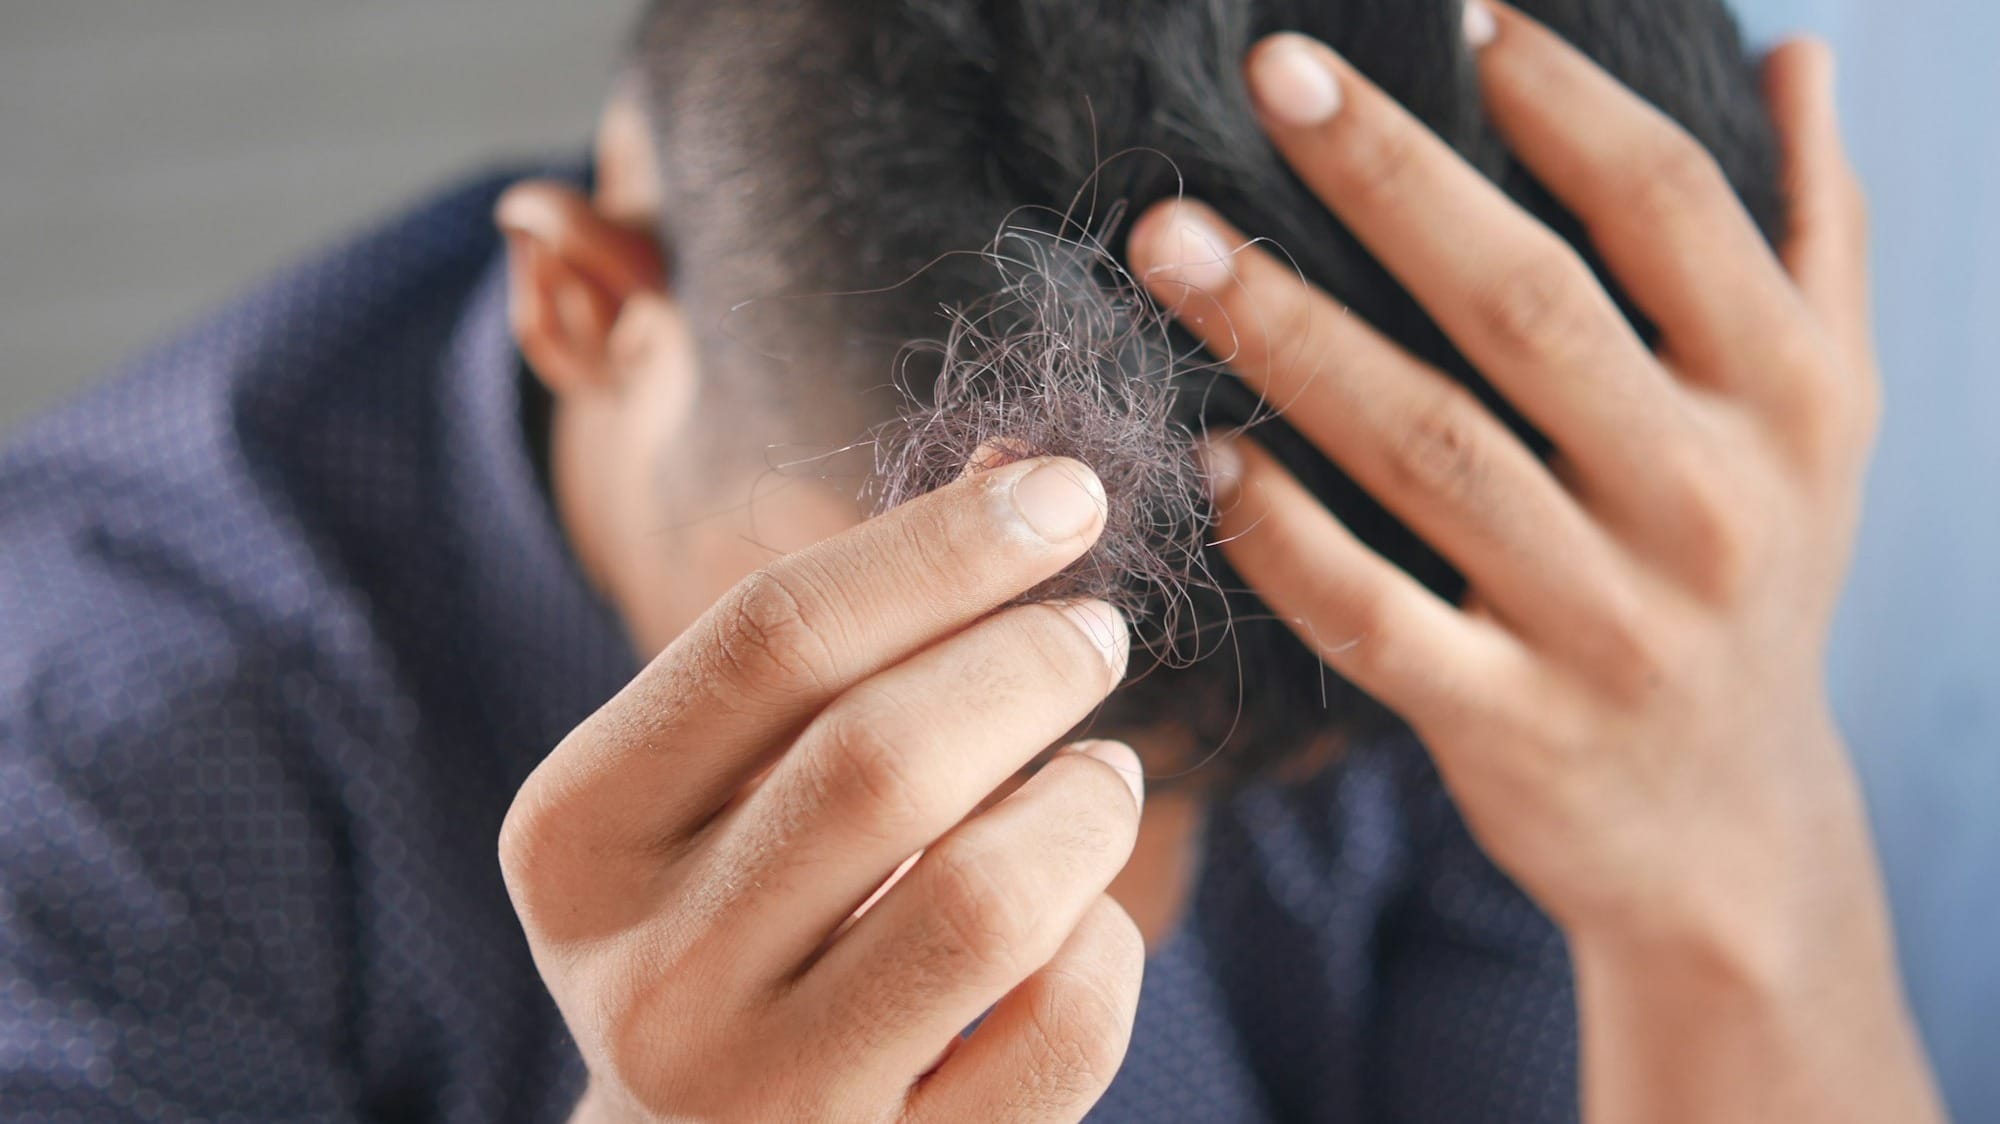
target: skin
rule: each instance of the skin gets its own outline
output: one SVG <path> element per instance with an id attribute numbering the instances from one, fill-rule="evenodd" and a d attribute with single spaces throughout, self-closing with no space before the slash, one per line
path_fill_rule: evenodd
<path id="1" fill-rule="evenodd" d="M 1470 24 L 1490 114 L 1520 155 L 1583 221 L 1611 268 L 1665 334 L 1657 355 L 1635 337 L 1577 256 L 1323 46 L 1285 35 L 1259 45 L 1247 71 L 1272 138 L 1299 174 L 1426 306 L 1464 351 L 1558 446 L 1546 468 L 1466 394 L 1386 341 L 1193 202 L 1157 209 L 1135 227 L 1130 256 L 1155 292 L 1306 434 L 1458 565 L 1474 587 L 1466 605 L 1443 603 L 1363 546 L 1250 441 L 1212 450 L 1225 536 L 1235 565 L 1335 668 L 1397 709 L 1424 738 L 1480 843 L 1564 928 L 1578 975 L 1585 1115 L 1593 1121 L 1942 1120 L 1897 981 L 1884 900 L 1856 783 L 1826 700 L 1822 661 L 1877 412 L 1860 195 L 1836 134 L 1825 49 L 1793 44 L 1771 58 L 1769 94 L 1787 153 L 1795 223 L 1779 256 L 1766 249 L 1708 156 L 1675 127 L 1532 22 L 1506 10 Z M 974 476 L 865 524 L 844 500 L 800 489 L 759 497 L 755 535 L 742 509 L 757 475 L 723 475 L 706 495 L 661 492 L 701 463 L 702 372 L 653 246 L 643 129 L 615 102 L 599 145 L 605 187 L 590 201 L 548 184 L 525 184 L 505 199 L 520 343 L 558 401 L 553 435 L 558 508 L 586 568 L 620 608 L 650 666 L 552 753 L 522 789 L 500 839 L 502 866 L 539 966 L 590 1067 L 580 1119 L 1077 1120 L 1110 1083 L 1131 1030 L 1148 928 L 1171 927 L 1198 816 L 1145 807 L 1137 757 L 1114 741 L 1065 750 L 1015 788 L 1020 770 L 1115 686 L 1126 660 L 1126 630 L 1106 605 L 999 607 L 1082 554 L 1102 526 L 1101 492 L 1084 465 L 1033 459 Z M 958 1032 L 993 1003 L 977 1035 Z"/>

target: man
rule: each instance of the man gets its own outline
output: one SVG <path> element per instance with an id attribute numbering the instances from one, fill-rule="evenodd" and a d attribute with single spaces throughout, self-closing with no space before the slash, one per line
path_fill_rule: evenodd
<path id="1" fill-rule="evenodd" d="M 1577 1112 L 1576 1015 L 1581 1013 L 1584 1108 L 1606 1118 L 1921 1118 L 1936 1111 L 1902 1011 L 1866 838 L 1814 658 L 1848 534 L 1871 391 L 1851 202 L 1814 51 L 1773 61 L 1772 100 L 1793 178 L 1782 268 L 1713 165 L 1677 130 L 1537 25 L 1479 7 L 1410 8 L 1412 75 L 1470 74 L 1510 150 L 1580 223 L 1661 339 L 1656 359 L 1577 256 L 1323 45 L 1282 35 L 1251 53 L 1243 120 L 1217 137 L 1298 173 L 1287 213 L 1307 232 L 1339 219 L 1408 296 L 1355 284 L 1350 317 L 1201 205 L 1151 210 L 1129 232 L 1132 270 L 1261 399 L 1288 404 L 1292 470 L 1353 480 L 1391 512 L 1345 528 L 1249 436 L 1208 450 L 1227 558 L 1303 643 L 1260 640 L 1276 680 L 1327 665 L 1421 734 L 1477 834 L 1476 846 L 1423 756 L 1394 739 L 1349 744 L 1338 767 L 1291 786 L 1254 774 L 1147 794 L 1136 779 L 1200 759 L 1207 679 L 1190 669 L 1186 706 L 1110 732 L 1017 777 L 1097 706 L 1129 666 L 1125 622 L 1104 603 L 1016 604 L 1092 547 L 1113 503 L 1088 465 L 1036 456 L 981 470 L 871 522 L 833 488 L 764 486 L 773 447 L 839 447 L 877 418 L 849 368 L 877 364 L 910 310 L 786 298 L 776 318 L 728 314 L 741 301 L 863 287 L 936 255 L 960 181 L 1017 191 L 1024 165 L 1063 179 L 1076 144 L 985 153 L 980 136 L 923 145 L 920 106 L 1037 120 L 1032 85 L 982 106 L 957 86 L 997 45 L 1121 86 L 1054 48 L 1127 57 L 1150 84 L 1208 66 L 1219 123 L 1249 34 L 1284 26 L 1363 43 L 1360 16 L 1167 6 L 1158 38 L 1076 38 L 1083 7 L 661 6 L 648 16 L 642 106 L 627 92 L 606 112 L 591 195 L 539 180 L 500 199 L 505 266 L 474 230 L 499 185 L 475 186 L 257 296 L 132 381 L 29 434 L 6 462 L 9 606 L 23 641 L 8 663 L 4 1091 L 29 1116 L 886 1119 L 1136 1119 L 1565 1118 Z M 1509 429 L 1456 386 L 1476 369 L 1528 424 Z M 1476 119 L 1442 95 L 1425 117 L 1446 132 Z M 908 181 L 840 178 L 909 157 Z M 833 207 L 880 191 L 873 222 Z M 1404 524 L 1437 552 L 1395 548 Z"/>

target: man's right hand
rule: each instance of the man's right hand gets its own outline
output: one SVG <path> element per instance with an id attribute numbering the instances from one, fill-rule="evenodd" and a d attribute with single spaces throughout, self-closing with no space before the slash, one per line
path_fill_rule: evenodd
<path id="1" fill-rule="evenodd" d="M 555 750 L 521 788 L 501 832 L 501 867 L 541 972 L 588 1064 L 591 1081 L 577 1120 L 1078 1120 L 1101 1095 L 1124 1058 L 1145 954 L 1137 927 L 1104 890 L 1129 857 L 1139 818 L 1140 766 L 1128 747 L 1098 741 L 1058 755 L 1016 791 L 982 809 L 988 796 L 1092 711 L 1122 677 L 1129 651 L 1126 623 L 1103 603 L 1002 607 L 1084 554 L 1104 525 L 1102 486 L 1077 462 L 1040 458 L 969 477 L 772 565 L 739 585 Z M 991 1007 L 974 1036 L 959 1033 Z"/>

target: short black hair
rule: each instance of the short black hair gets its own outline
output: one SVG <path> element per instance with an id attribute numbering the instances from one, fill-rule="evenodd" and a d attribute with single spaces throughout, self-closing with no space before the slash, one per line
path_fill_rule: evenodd
<path id="1" fill-rule="evenodd" d="M 705 352 L 751 362 L 728 326 L 734 305 L 777 294 L 896 288 L 833 313 L 787 316 L 788 347 L 841 361 L 737 382 L 775 403 L 799 398 L 799 379 L 817 379 L 858 402 L 884 381 L 901 341 L 936 334 L 938 307 L 967 305 L 993 286 L 992 272 L 976 258 L 938 260 L 941 254 L 985 246 L 1004 219 L 1026 206 L 1064 214 L 1085 185 L 1130 216 L 1179 191 L 1213 205 L 1238 228 L 1281 245 L 1305 275 L 1411 351 L 1468 384 L 1539 449 L 1545 446 L 1452 349 L 1437 328 L 1283 164 L 1254 118 L 1241 68 L 1252 43 L 1277 30 L 1299 31 L 1332 45 L 1597 264 L 1578 225 L 1509 155 L 1481 113 L 1472 61 L 1462 39 L 1463 0 L 651 0 L 637 33 L 638 57 L 663 178 L 662 234 Z M 1781 221 L 1776 146 L 1754 64 L 1722 0 L 1516 0 L 1688 129 L 1713 152 L 1767 237 Z M 1235 637 L 1224 655 L 1191 668 L 1162 668 L 1125 689 L 1113 710 L 1186 722 L 1200 752 L 1229 743 L 1198 776 L 1205 784 L 1233 785 L 1287 760 L 1322 760 L 1310 751 L 1393 729 L 1388 713 L 1333 675 L 1253 598 L 1230 595 Z M 1445 597 L 1462 597 L 1463 580 L 1441 559 L 1282 423 L 1257 433 L 1363 539 Z M 1225 379 L 1183 398 L 1191 425 L 1240 422 L 1255 404 Z M 1123 230 L 1101 230 L 1105 245 L 1122 246 Z"/>

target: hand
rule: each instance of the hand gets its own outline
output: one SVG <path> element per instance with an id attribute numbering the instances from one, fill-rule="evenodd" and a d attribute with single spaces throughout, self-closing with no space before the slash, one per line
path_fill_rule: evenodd
<path id="1" fill-rule="evenodd" d="M 1462 570 L 1472 590 L 1465 606 L 1449 605 L 1364 546 L 1268 455 L 1248 442 L 1215 450 L 1222 540 L 1235 567 L 1331 666 L 1399 712 L 1424 739 L 1480 843 L 1567 931 L 1583 1008 L 1586 1103 L 1594 1119 L 1921 1119 L 1937 1111 L 1896 983 L 1885 909 L 1857 785 L 1829 710 L 1821 663 L 1856 523 L 1860 482 L 1876 418 L 1861 197 L 1839 143 L 1823 49 L 1797 46 L 1772 60 L 1771 93 L 1790 168 L 1792 225 L 1781 259 L 1770 252 L 1713 160 L 1683 131 L 1543 28 L 1505 11 L 1479 61 L 1487 110 L 1520 159 L 1580 218 L 1612 271 L 1664 336 L 1657 354 L 1642 343 L 1575 249 L 1523 211 L 1324 45 L 1279 35 L 1255 51 L 1248 70 L 1270 133 L 1294 169 L 1422 304 L 1459 348 L 1556 446 L 1546 467 L 1466 390 L 1388 341 L 1199 204 L 1170 205 L 1149 214 L 1133 233 L 1133 264 L 1159 297 L 1300 431 Z"/>
<path id="2" fill-rule="evenodd" d="M 503 872 L 539 967 L 591 1071 L 580 1120 L 1054 1121 L 1079 1119 L 1109 1085 L 1130 1036 L 1144 954 L 1137 928 L 1104 891 L 1132 849 L 1139 814 L 1139 764 L 1128 747 L 1099 741 L 1059 754 L 1015 791 L 982 810 L 987 797 L 1097 706 L 1124 673 L 1126 625 L 1108 605 L 1001 607 L 1081 555 L 1102 529 L 1105 501 L 1094 475 L 1076 462 L 1032 459 L 966 479 L 775 564 L 736 588 L 545 760 L 518 794 L 499 840 Z M 990 1006 L 993 1013 L 961 1044 L 958 1033 Z"/>

